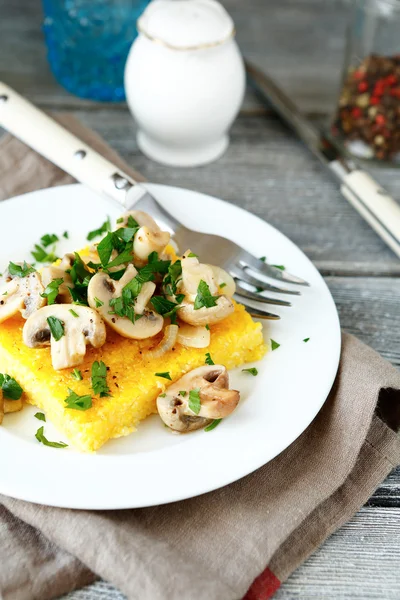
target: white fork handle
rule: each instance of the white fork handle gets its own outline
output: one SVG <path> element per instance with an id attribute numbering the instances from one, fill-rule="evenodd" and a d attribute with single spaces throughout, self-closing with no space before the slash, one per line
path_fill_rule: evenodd
<path id="1" fill-rule="evenodd" d="M 20 140 L 81 182 L 87 185 L 94 190 L 104 195 L 110 196 L 124 206 L 128 190 L 135 186 L 137 182 L 106 159 L 12 89 L 0 81 L 0 126 L 7 130 Z"/>

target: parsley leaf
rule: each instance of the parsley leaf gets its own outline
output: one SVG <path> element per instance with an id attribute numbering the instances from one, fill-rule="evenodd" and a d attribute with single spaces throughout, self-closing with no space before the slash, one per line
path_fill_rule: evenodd
<path id="1" fill-rule="evenodd" d="M 242 369 L 242 372 L 246 372 L 254 376 L 257 376 L 258 374 L 258 370 L 255 368 L 248 368 L 246 369 Z"/>
<path id="2" fill-rule="evenodd" d="M 92 399 L 90 395 L 86 395 L 80 396 L 68 387 L 69 394 L 65 401 L 66 405 L 67 404 L 66 408 L 85 411 L 92 407 Z"/>
<path id="3" fill-rule="evenodd" d="M 182 261 L 178 260 L 168 266 L 168 272 L 163 281 L 166 294 L 171 296 L 176 294 L 177 288 L 177 284 L 181 278 L 182 270 L 181 262 Z"/>
<path id="4" fill-rule="evenodd" d="M 94 297 L 94 301 L 95 301 L 96 308 L 98 308 L 104 305 L 104 302 L 99 299 L 96 297 Z"/>
<path id="5" fill-rule="evenodd" d="M 73 301 L 78 304 L 88 305 L 87 296 L 87 289 L 90 281 L 94 274 L 89 271 L 79 254 L 75 252 L 75 256 L 74 261 L 69 273 L 74 284 L 74 288 L 70 287 L 68 288 Z"/>
<path id="6" fill-rule="evenodd" d="M 69 311 L 75 318 L 79 318 L 79 316 L 73 309 L 69 309 Z"/>
<path id="7" fill-rule="evenodd" d="M 68 444 L 61 442 L 52 442 L 48 440 L 47 439 L 44 435 L 44 428 L 42 425 L 37 431 L 35 435 L 36 439 L 40 442 L 47 446 L 53 447 L 56 448 L 64 448 L 68 446 Z"/>
<path id="8" fill-rule="evenodd" d="M 205 356 L 205 364 L 210 365 L 215 365 L 214 361 L 213 360 L 211 357 L 210 353 L 206 353 Z"/>
<path id="9" fill-rule="evenodd" d="M 46 234 L 42 236 L 40 240 L 42 245 L 46 248 L 46 247 L 59 241 L 59 239 L 57 235 L 55 234 Z"/>
<path id="10" fill-rule="evenodd" d="M 38 419 L 39 420 L 46 422 L 46 418 L 44 413 L 38 412 L 36 413 L 35 413 L 34 417 Z"/>
<path id="11" fill-rule="evenodd" d="M 21 277 L 19 278 L 25 277 L 35 271 L 36 270 L 24 261 L 23 265 L 22 266 L 14 263 L 10 261 L 8 267 L 8 271 L 11 277 Z"/>
<path id="12" fill-rule="evenodd" d="M 49 316 L 47 319 L 47 322 L 49 326 L 52 335 L 55 341 L 59 341 L 65 334 L 63 322 L 59 319 L 58 318 L 53 316 Z"/>
<path id="13" fill-rule="evenodd" d="M 198 286 L 197 293 L 194 304 L 194 309 L 197 310 L 203 307 L 210 308 L 217 305 L 217 302 L 218 296 L 212 296 L 208 284 L 203 280 L 201 280 Z"/>
<path id="14" fill-rule="evenodd" d="M 71 377 L 76 380 L 79 381 L 83 379 L 83 377 L 81 371 L 76 368 L 74 368 L 71 374 Z"/>
<path id="15" fill-rule="evenodd" d="M 206 324 L 205 326 L 206 330 L 210 330 L 209 324 Z"/>
<path id="16" fill-rule="evenodd" d="M 54 254 L 56 253 L 52 252 L 48 253 L 43 247 L 37 244 L 35 244 L 35 250 L 30 252 L 37 262 L 47 263 L 45 262 L 47 262 L 51 263 L 56 261 L 59 258 Z"/>
<path id="17" fill-rule="evenodd" d="M 271 339 L 270 342 L 271 340 L 271 350 L 273 351 L 280 347 L 280 344 L 275 341 L 276 340 Z"/>
<path id="18" fill-rule="evenodd" d="M 69 239 L 69 235 L 68 231 L 64 231 L 63 236 L 65 239 Z"/>
<path id="19" fill-rule="evenodd" d="M 167 299 L 162 296 L 153 296 L 150 301 L 154 309 L 158 314 L 162 315 L 166 315 L 175 309 L 180 305 Z"/>
<path id="20" fill-rule="evenodd" d="M 107 220 L 97 229 L 90 231 L 87 236 L 87 240 L 90 241 L 99 236 L 111 230 L 111 226 L 110 219 L 111 218 L 107 217 Z"/>
<path id="21" fill-rule="evenodd" d="M 17 381 L 8 374 L 0 374 L 0 386 L 2 390 L 4 397 L 11 400 L 18 400 L 22 397 L 23 390 Z"/>
<path id="22" fill-rule="evenodd" d="M 100 260 L 103 266 L 107 265 L 111 256 L 112 252 L 114 248 L 113 239 L 113 235 L 110 231 L 100 242 L 97 247 L 97 251 L 99 255 Z"/>
<path id="23" fill-rule="evenodd" d="M 212 430 L 219 425 L 219 423 L 223 420 L 221 419 L 214 419 L 209 425 L 204 428 L 204 432 L 205 430 L 207 432 Z"/>
<path id="24" fill-rule="evenodd" d="M 188 257 L 194 257 L 198 258 L 198 255 L 192 252 L 191 251 L 188 255 Z"/>
<path id="25" fill-rule="evenodd" d="M 225 282 L 221 282 L 223 283 L 219 284 L 219 288 L 221 288 L 221 289 L 225 287 L 226 287 L 227 284 Z"/>
<path id="26" fill-rule="evenodd" d="M 110 391 L 106 381 L 107 373 L 107 367 L 103 361 L 95 361 L 92 365 L 91 375 L 92 387 L 94 394 L 99 395 L 102 397 L 106 397 L 110 395 L 109 392 Z"/>
<path id="27" fill-rule="evenodd" d="M 59 294 L 59 288 L 65 280 L 63 278 L 59 278 L 51 281 L 45 289 L 43 293 L 42 292 L 41 297 L 46 298 L 49 305 L 51 305 L 55 303 L 56 299 Z"/>
<path id="28" fill-rule="evenodd" d="M 303 343 L 304 341 L 305 343 L 309 341 L 310 340 L 309 336 L 308 338 L 303 339 Z"/>
<path id="29" fill-rule="evenodd" d="M 169 372 L 157 372 L 159 373 L 155 373 L 155 376 L 161 377 L 170 380 L 172 380 Z"/>
<path id="30" fill-rule="evenodd" d="M 190 391 L 189 396 L 189 400 L 188 405 L 190 410 L 196 414 L 199 414 L 201 408 L 200 393 L 200 388 L 195 388 Z"/>
<path id="31" fill-rule="evenodd" d="M 276 264 L 272 265 L 271 266 L 276 268 L 282 271 L 286 270 L 285 269 L 285 266 L 283 265 L 274 265 Z"/>
<path id="32" fill-rule="evenodd" d="M 185 390 L 181 390 L 180 392 L 179 390 L 179 395 L 182 395 L 180 396 L 185 397 L 187 393 L 187 391 Z"/>
<path id="33" fill-rule="evenodd" d="M 266 262 L 266 256 L 263 256 L 258 259 L 262 261 L 262 262 Z"/>

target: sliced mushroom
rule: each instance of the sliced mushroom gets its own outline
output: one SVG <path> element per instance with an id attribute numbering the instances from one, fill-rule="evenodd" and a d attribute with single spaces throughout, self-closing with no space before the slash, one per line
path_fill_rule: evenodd
<path id="1" fill-rule="evenodd" d="M 209 346 L 210 342 L 210 330 L 203 326 L 194 326 L 187 324 L 180 324 L 177 339 L 178 342 L 184 346 L 188 347 L 197 348 L 205 348 Z"/>
<path id="2" fill-rule="evenodd" d="M 234 312 L 234 305 L 231 299 L 221 295 L 216 301 L 216 305 L 212 307 L 203 307 L 199 309 L 195 309 L 193 303 L 184 300 L 178 310 L 178 315 L 181 320 L 191 325 L 198 326 L 204 326 L 207 324 L 212 325 L 224 319 Z"/>
<path id="3" fill-rule="evenodd" d="M 188 250 L 185 254 L 181 261 L 182 271 L 182 277 L 178 284 L 178 291 L 184 293 L 188 301 L 194 302 L 197 294 L 199 284 L 201 280 L 206 282 L 212 295 L 216 295 L 219 290 L 215 278 L 212 266 L 200 263 L 197 257 L 189 256 L 191 250 Z"/>
<path id="4" fill-rule="evenodd" d="M 0 286 L 0 324 L 20 312 L 23 318 L 26 319 L 37 310 L 46 304 L 46 299 L 41 297 L 44 290 L 40 276 L 36 271 L 22 278 L 14 277 L 10 280 L 7 276 L 8 281 Z"/>
<path id="5" fill-rule="evenodd" d="M 63 279 L 63 283 L 59 286 L 58 291 L 58 295 L 56 300 L 61 303 L 72 303 L 72 298 L 68 288 L 74 288 L 74 284 L 70 275 L 60 266 L 52 266 L 44 267 L 41 272 L 41 277 L 42 283 L 45 289 L 54 279 Z"/>
<path id="6" fill-rule="evenodd" d="M 226 296 L 231 297 L 233 296 L 236 290 L 236 286 L 235 281 L 231 275 L 226 271 L 219 266 L 211 265 L 205 265 L 211 268 L 218 288 L 218 292 Z"/>
<path id="7" fill-rule="evenodd" d="M 224 418 L 233 412 L 239 402 L 240 396 L 238 391 L 229 389 L 229 377 L 226 368 L 222 365 L 212 365 L 199 367 L 191 371 L 167 388 L 166 392 L 157 397 L 157 408 L 161 418 L 167 426 L 174 430 L 182 432 L 188 432 L 204 427 L 213 420 Z M 197 415 L 190 407 L 190 391 L 196 391 L 200 398 L 200 409 Z"/>
<path id="8" fill-rule="evenodd" d="M 128 226 L 128 220 L 130 215 L 137 222 L 140 227 L 134 238 L 133 248 L 135 260 L 135 264 L 142 264 L 146 263 L 149 255 L 154 251 L 159 253 L 163 251 L 168 244 L 170 239 L 170 233 L 162 230 L 150 215 L 142 211 L 128 211 L 122 216 L 123 220 L 122 225 L 124 227 Z"/>
<path id="9" fill-rule="evenodd" d="M 86 352 L 86 346 L 89 342 L 95 349 L 100 347 L 106 342 L 106 330 L 105 325 L 99 314 L 91 308 L 74 304 L 73 313 L 69 304 L 58 304 L 44 307 L 32 314 L 26 322 L 23 329 L 23 341 L 28 347 L 33 348 L 50 345 L 53 368 L 59 370 L 76 366 L 82 363 Z M 53 338 L 47 319 L 54 316 L 61 321 L 64 331 L 62 337 L 57 341 Z"/>
<path id="10" fill-rule="evenodd" d="M 106 273 L 100 272 L 93 276 L 88 287 L 88 302 L 91 307 L 96 309 L 102 316 L 108 325 L 124 337 L 135 339 L 143 339 L 155 336 L 161 331 L 164 321 L 163 317 L 154 311 L 147 308 L 144 304 L 145 300 L 148 296 L 150 288 L 146 287 L 146 291 L 139 302 L 140 293 L 136 299 L 134 307 L 136 314 L 137 310 L 142 310 L 139 317 L 134 323 L 128 317 L 121 317 L 115 314 L 108 314 L 114 310 L 110 304 L 111 299 L 121 297 L 123 288 L 136 276 L 137 272 L 133 265 L 129 265 L 122 278 L 118 281 L 112 280 Z"/>

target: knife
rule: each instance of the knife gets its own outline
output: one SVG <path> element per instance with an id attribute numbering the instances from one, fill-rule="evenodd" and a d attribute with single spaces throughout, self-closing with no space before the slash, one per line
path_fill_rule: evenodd
<path id="1" fill-rule="evenodd" d="M 303 116 L 293 102 L 276 84 L 271 77 L 246 60 L 246 69 L 249 80 L 263 100 L 268 102 L 286 123 L 298 136 L 315 156 L 327 167 L 332 175 L 339 183 L 341 193 L 395 253 L 400 259 L 400 206 L 394 198 L 384 189 L 355 161 L 347 157 L 341 149 L 322 132 Z"/>

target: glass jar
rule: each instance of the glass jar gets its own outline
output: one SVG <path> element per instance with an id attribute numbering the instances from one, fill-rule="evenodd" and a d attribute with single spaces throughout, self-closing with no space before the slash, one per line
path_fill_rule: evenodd
<path id="1" fill-rule="evenodd" d="M 126 59 L 131 45 L 137 35 L 136 22 L 150 0 L 43 0 L 44 12 L 44 22 L 43 26 L 48 52 L 48 58 L 51 69 L 59 83 L 69 91 L 80 97 L 103 101 L 120 101 L 125 99 L 123 76 Z"/>
<path id="2" fill-rule="evenodd" d="M 360 158 L 387 161 L 400 162 L 400 0 L 353 0 L 348 33 L 347 48 L 342 85 L 336 113 L 332 126 L 332 134 L 343 144 L 350 153 Z"/>

